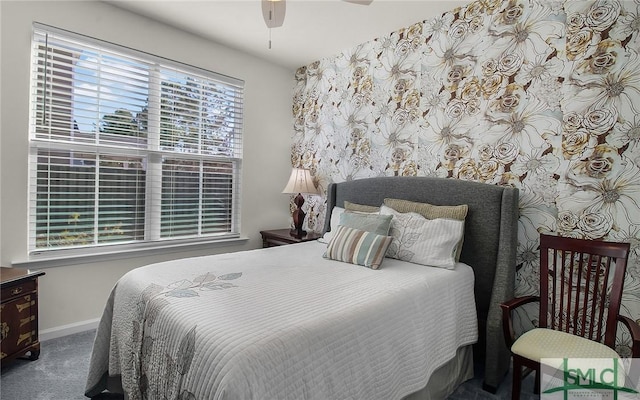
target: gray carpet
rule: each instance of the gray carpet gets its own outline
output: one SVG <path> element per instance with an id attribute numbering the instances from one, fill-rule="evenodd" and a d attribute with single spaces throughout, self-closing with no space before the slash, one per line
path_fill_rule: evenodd
<path id="1" fill-rule="evenodd" d="M 35 361 L 19 359 L 2 368 L 0 380 L 0 400 L 86 400 L 84 393 L 85 383 L 95 331 L 93 330 L 42 342 L 40 358 Z M 482 372 L 480 367 L 476 372 L 476 377 L 460 386 L 448 400 L 503 400 L 510 399 L 510 375 L 506 377 L 497 394 L 492 394 L 482 390 Z M 532 393 L 533 376 L 528 376 L 523 384 L 522 400 L 540 399 Z M 122 400 L 122 396 L 104 394 L 95 399 L 108 400 Z"/>

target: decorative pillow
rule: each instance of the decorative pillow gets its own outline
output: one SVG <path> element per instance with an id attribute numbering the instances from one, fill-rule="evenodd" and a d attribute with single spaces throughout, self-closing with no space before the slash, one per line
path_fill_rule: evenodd
<path id="1" fill-rule="evenodd" d="M 380 207 L 365 205 L 360 204 L 352 203 L 348 201 L 344 201 L 344 207 L 347 211 L 351 211 L 367 213 L 379 213 L 380 209 Z"/>
<path id="2" fill-rule="evenodd" d="M 400 213 L 389 207 L 382 205 L 380 214 L 387 215 L 393 215 L 391 226 L 390 235 L 394 239 L 387 252 L 387 257 L 396 258 L 404 261 L 436 267 L 451 269 L 455 268 L 457 248 L 461 241 L 464 231 L 464 221 L 440 218 L 430 220 L 417 213 L 410 212 L 406 213 Z"/>
<path id="3" fill-rule="evenodd" d="M 340 223 L 341 215 L 345 212 L 344 208 L 334 206 L 332 210 L 330 221 L 330 230 L 324 233 L 324 235 L 318 241 L 322 243 L 328 244 L 333 236 L 332 228 L 334 230 Z"/>
<path id="4" fill-rule="evenodd" d="M 384 205 L 402 213 L 413 212 L 420 214 L 428 219 L 446 218 L 464 221 L 468 212 L 468 205 L 448 206 L 438 206 L 427 203 L 422 203 L 399 199 L 385 198 L 384 201 Z M 464 235 L 463 235 L 458 245 L 455 259 L 458 261 L 462 250 Z"/>
<path id="5" fill-rule="evenodd" d="M 339 225 L 328 245 L 325 253 L 322 257 L 334 260 L 365 266 L 375 270 L 379 268 L 392 241 L 392 237 L 388 236 L 378 235 L 374 233 Z"/>
<path id="6" fill-rule="evenodd" d="M 377 234 L 387 236 L 391 225 L 392 215 L 368 214 L 354 213 L 344 212 L 340 217 L 339 225 L 341 225 L 356 229 L 372 232 Z"/>
<path id="7" fill-rule="evenodd" d="M 420 214 L 428 219 L 445 218 L 459 220 L 465 220 L 468 210 L 468 205 L 448 206 L 438 206 L 427 203 L 414 202 L 400 199 L 384 198 L 384 205 L 402 213 L 413 212 Z"/>

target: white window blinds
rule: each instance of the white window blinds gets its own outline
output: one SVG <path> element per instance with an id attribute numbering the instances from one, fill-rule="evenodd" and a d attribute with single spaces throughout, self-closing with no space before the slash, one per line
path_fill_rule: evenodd
<path id="1" fill-rule="evenodd" d="M 240 172 L 242 151 L 243 82 L 238 80 L 104 42 L 37 24 L 34 28 L 32 51 L 30 149 L 30 254 L 62 249 L 146 243 L 163 240 L 239 237 Z"/>

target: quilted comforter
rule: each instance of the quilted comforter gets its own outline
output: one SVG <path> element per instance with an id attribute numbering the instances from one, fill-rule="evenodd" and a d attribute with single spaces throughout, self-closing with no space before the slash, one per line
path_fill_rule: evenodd
<path id="1" fill-rule="evenodd" d="M 454 357 L 456 350 L 477 340 L 477 326 L 473 270 L 465 264 L 458 264 L 454 270 L 429 267 L 386 258 L 379 270 L 321 258 L 326 246 L 315 241 L 300 244 L 164 262 L 133 270 L 120 279 L 108 298 L 95 340 L 86 387 L 86 396 L 94 396 L 106 389 L 124 392 L 129 399 L 220 399 L 399 399 L 424 387 L 433 371 Z"/>

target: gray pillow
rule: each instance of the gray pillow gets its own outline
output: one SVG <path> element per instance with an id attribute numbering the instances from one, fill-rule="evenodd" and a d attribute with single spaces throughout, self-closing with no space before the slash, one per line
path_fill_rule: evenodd
<path id="1" fill-rule="evenodd" d="M 391 225 L 392 215 L 369 214 L 351 213 L 346 212 L 340 215 L 340 221 L 339 225 L 345 226 L 351 228 L 375 233 L 383 236 L 387 236 Z"/>

